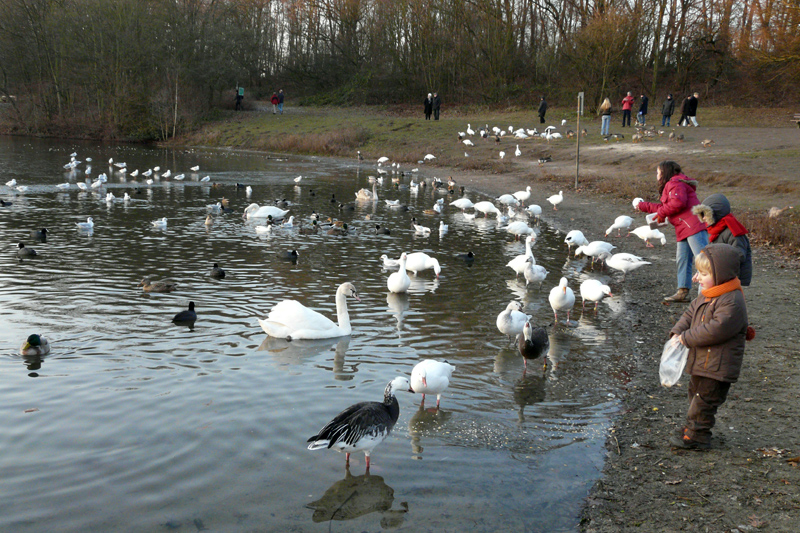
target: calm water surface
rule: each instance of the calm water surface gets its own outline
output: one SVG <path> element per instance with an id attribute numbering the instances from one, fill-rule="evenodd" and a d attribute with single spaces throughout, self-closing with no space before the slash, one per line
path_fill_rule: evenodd
<path id="1" fill-rule="evenodd" d="M 371 164 L 296 157 L 278 158 L 251 154 L 168 150 L 0 138 L 0 197 L 14 205 L 0 208 L 0 389 L 0 495 L 1 531 L 267 531 L 375 531 L 398 528 L 410 531 L 569 531 L 577 529 L 582 500 L 602 469 L 605 436 L 623 378 L 616 371 L 614 316 L 625 308 L 617 298 L 601 305 L 598 314 L 575 312 L 573 327 L 551 327 L 547 372 L 535 360 L 525 375 L 519 354 L 496 329 L 495 318 L 511 299 L 520 299 L 539 325 L 554 320 L 546 295 L 564 274 L 576 292 L 581 280 L 603 275 L 586 271 L 586 262 L 568 260 L 562 234 L 542 222 L 534 253 L 550 273 L 541 291 L 516 279 L 505 263 L 525 249 L 492 220 L 468 221 L 453 207 L 437 218 L 423 214 L 441 195 L 428 189 L 413 195 L 405 176 L 396 188 L 387 173 L 378 196 L 402 200 L 410 212 L 369 202 L 344 211 L 329 199 L 349 202 L 378 170 Z M 306 441 L 340 410 L 357 401 L 381 399 L 385 384 L 426 358 L 446 359 L 458 368 L 438 410 L 419 410 L 421 396 L 399 393 L 401 415 L 393 434 L 374 451 L 371 475 L 364 476 L 364 454 L 353 454 L 349 473 L 341 453 L 306 450 Z M 355 283 L 363 301 L 348 300 L 354 334 L 340 339 L 288 343 L 267 338 L 257 323 L 277 301 L 291 297 L 335 319 L 334 290 L 345 280 Z M 304 235 L 295 227 L 260 237 L 241 215 L 248 203 L 272 204 L 275 199 L 288 199 L 296 222 L 315 211 L 347 222 L 354 231 L 348 236 Z M 389 295 L 379 255 L 397 258 L 402 251 L 425 251 L 440 259 L 442 274 L 420 273 L 407 296 Z M 161 178 L 151 186 L 108 168 L 109 157 L 141 172 L 156 166 L 186 175 L 184 182 Z M 74 150 L 80 159 L 93 158 L 90 179 L 104 172 L 110 177 L 104 188 L 82 192 L 74 184 L 85 181 L 86 162 L 70 173 L 62 168 Z M 33 331 L 47 335 L 54 349 L 42 359 L 20 357 L 19 345 Z M 179 288 L 170 294 L 144 294 L 137 284 L 146 275 L 176 279 Z M 444 219 L 450 232 L 419 238 L 410 228 L 411 215 L 432 228 Z M 192 300 L 199 317 L 193 328 L 173 325 L 169 320 Z M 215 215 L 212 227 L 205 227 L 206 206 L 227 197 L 235 212 Z M 14 253 L 20 240 L 38 251 L 38 257 L 20 262 Z M 212 280 L 207 273 L 215 261 L 228 272 L 225 280 Z M 49 231 L 46 244 L 33 242 L 28 232 L 45 226 Z M 296 264 L 279 260 L 276 253 L 296 249 L 301 254 Z M 80 233 L 74 224 L 93 216 L 93 234 Z M 471 267 L 455 257 L 471 249 L 478 257 Z M 4 184 L 13 178 L 30 189 L 20 194 Z M 393 230 L 390 236 L 374 234 L 375 221 Z M 108 191 L 134 201 L 106 203 Z M 167 216 L 167 230 L 155 229 L 150 222 Z M 251 198 L 236 183 L 252 185 Z"/>

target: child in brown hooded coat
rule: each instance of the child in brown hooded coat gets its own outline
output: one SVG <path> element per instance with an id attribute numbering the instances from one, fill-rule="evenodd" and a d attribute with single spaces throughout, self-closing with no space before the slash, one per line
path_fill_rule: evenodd
<path id="1" fill-rule="evenodd" d="M 725 401 L 731 384 L 738 380 L 744 355 L 745 341 L 753 336 L 754 332 L 748 326 L 747 310 L 739 278 L 740 255 L 737 249 L 727 244 L 709 244 L 695 258 L 696 273 L 692 279 L 700 284 L 700 294 L 689 306 L 680 319 L 670 331 L 670 336 L 679 335 L 681 343 L 690 348 L 684 372 L 691 376 L 688 393 L 689 405 L 686 424 L 681 435 L 670 439 L 670 443 L 674 448 L 687 449 L 709 449 L 716 411 Z"/>

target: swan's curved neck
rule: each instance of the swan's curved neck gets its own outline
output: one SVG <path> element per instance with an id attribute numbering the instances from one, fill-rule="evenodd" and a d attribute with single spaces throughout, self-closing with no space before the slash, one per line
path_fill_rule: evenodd
<path id="1" fill-rule="evenodd" d="M 526 238 L 526 257 L 533 257 L 533 255 L 531 247 L 531 240 Z"/>
<path id="2" fill-rule="evenodd" d="M 336 297 L 336 304 L 338 324 L 344 335 L 349 335 L 351 331 L 349 316 L 347 305 L 346 296 L 344 293 L 337 292 Z"/>

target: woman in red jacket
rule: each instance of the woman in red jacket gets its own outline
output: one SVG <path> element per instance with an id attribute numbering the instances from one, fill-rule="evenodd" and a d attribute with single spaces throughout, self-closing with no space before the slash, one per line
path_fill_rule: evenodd
<path id="1" fill-rule="evenodd" d="M 693 259 L 709 242 L 708 234 L 705 223 L 692 213 L 692 208 L 700 203 L 696 194 L 697 182 L 682 174 L 681 168 L 675 161 L 663 161 L 657 167 L 657 177 L 660 196 L 660 203 L 645 202 L 638 198 L 634 202 L 634 208 L 647 213 L 657 213 L 657 219 L 660 223 L 667 219 L 675 228 L 677 244 L 676 256 L 678 289 L 676 293 L 665 298 L 664 302 L 688 302 L 692 278 L 692 269 Z"/>

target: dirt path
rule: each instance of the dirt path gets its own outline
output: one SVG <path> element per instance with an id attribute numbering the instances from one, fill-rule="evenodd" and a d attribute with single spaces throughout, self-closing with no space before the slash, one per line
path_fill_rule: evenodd
<path id="1" fill-rule="evenodd" d="M 683 423 L 686 410 L 686 376 L 672 389 L 661 388 L 658 376 L 658 361 L 669 330 L 683 311 L 684 305 L 662 305 L 661 298 L 675 290 L 675 236 L 670 230 L 666 247 L 648 248 L 637 238 L 610 238 L 621 250 L 646 256 L 654 264 L 630 274 L 624 284 L 617 275 L 612 291 L 624 295 L 631 309 L 620 325 L 631 332 L 621 372 L 629 377 L 623 411 L 616 420 L 607 444 L 608 457 L 603 476 L 588 498 L 580 528 L 588 532 L 647 531 L 797 531 L 800 520 L 800 423 L 795 410 L 800 397 L 797 347 L 800 343 L 797 296 L 800 292 L 800 272 L 796 265 L 786 265 L 783 259 L 763 249 L 754 250 L 754 275 L 751 287 L 745 289 L 750 320 L 758 336 L 748 344 L 743 372 L 719 413 L 712 449 L 705 452 L 672 452 L 667 440 Z M 564 189 L 565 200 L 555 212 L 544 199 L 558 192 L 557 184 L 518 176 L 505 175 L 492 177 L 464 176 L 458 180 L 468 188 L 496 195 L 533 185 L 533 197 L 543 206 L 545 220 L 561 230 L 581 229 L 590 240 L 603 239 L 604 230 L 618 214 L 634 214 L 630 203 Z M 701 198 L 713 191 L 701 186 Z"/>

